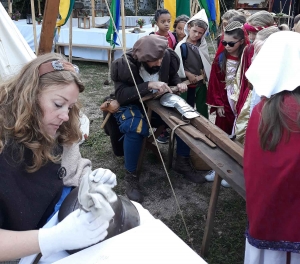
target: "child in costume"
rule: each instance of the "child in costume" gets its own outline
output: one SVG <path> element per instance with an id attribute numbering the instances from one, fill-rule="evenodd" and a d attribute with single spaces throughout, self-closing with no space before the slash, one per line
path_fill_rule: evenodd
<path id="1" fill-rule="evenodd" d="M 174 50 L 174 49 L 176 45 L 176 39 L 172 32 L 170 30 L 171 20 L 171 16 L 169 11 L 165 9 L 159 9 L 155 11 L 154 18 L 156 22 L 158 29 L 154 34 L 161 36 L 166 37 L 168 41 L 168 47 Z"/>
<path id="2" fill-rule="evenodd" d="M 205 75 L 209 79 L 211 68 L 207 44 L 205 38 L 205 36 L 209 29 L 208 26 L 208 20 L 204 9 L 203 9 L 190 19 L 185 26 L 184 30 L 186 35 L 182 41 L 177 44 L 175 51 L 180 59 L 180 67 L 178 72 L 179 76 L 182 80 L 189 80 L 188 91 L 180 95 L 193 107 L 196 105 L 197 111 L 206 118 L 208 118 L 208 108 L 206 104 L 206 98 L 207 88 L 204 82 Z M 190 148 L 178 137 L 176 137 L 177 141 L 177 158 L 184 157 L 189 159 L 190 153 Z M 178 173 L 181 170 L 179 161 L 174 168 Z"/>
<path id="3" fill-rule="evenodd" d="M 207 104 L 211 106 L 210 113 L 217 111 L 215 124 L 229 135 L 233 135 L 233 129 L 236 116 L 235 102 L 232 98 L 236 88 L 236 80 L 235 82 L 236 73 L 244 47 L 248 42 L 247 33 L 243 30 L 243 26 L 240 22 L 234 21 L 225 27 L 224 35 L 213 62 L 210 79 L 208 87 Z M 221 185 L 228 187 L 225 181 L 223 180 Z M 206 180 L 213 180 L 214 176 L 209 179 Z"/>
<path id="4" fill-rule="evenodd" d="M 234 96 L 236 101 L 237 118 L 235 126 L 235 132 L 236 138 L 240 143 L 244 144 L 245 133 L 250 115 L 250 104 L 252 95 L 252 91 L 249 88 L 249 82 L 245 76 L 245 72 L 247 71 L 250 66 L 252 62 L 252 58 L 254 54 L 254 48 L 253 44 L 249 44 L 244 49 L 240 65 L 237 74 L 238 89 Z M 247 20 L 247 22 L 244 26 L 244 28 L 248 33 L 250 42 L 254 42 L 255 39 L 258 32 L 266 28 L 274 25 L 274 21 L 273 17 L 269 12 L 265 11 L 259 11 L 250 16 Z"/>
<path id="5" fill-rule="evenodd" d="M 174 35 L 176 39 L 176 43 L 179 43 L 186 35 L 184 31 L 184 28 L 189 19 L 189 17 L 185 15 L 179 15 L 175 20 L 173 26 L 174 31 L 173 34 Z"/>
<path id="6" fill-rule="evenodd" d="M 299 209 L 300 201 L 299 189 L 300 181 L 299 175 L 300 167 L 300 123 L 299 119 L 300 105 L 300 77 L 299 73 L 300 57 L 300 35 L 294 32 L 283 31 L 272 34 L 266 41 L 246 73 L 246 77 L 253 86 L 260 97 L 265 97 L 259 104 L 255 106 L 250 118 L 245 137 L 244 170 L 246 193 L 246 207 L 248 222 L 244 264 L 263 264 L 300 263 L 300 234 L 299 223 L 300 213 Z"/>

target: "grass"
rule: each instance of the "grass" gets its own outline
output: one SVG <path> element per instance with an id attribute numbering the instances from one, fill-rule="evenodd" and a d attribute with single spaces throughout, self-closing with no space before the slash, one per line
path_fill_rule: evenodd
<path id="1" fill-rule="evenodd" d="M 151 212 L 155 217 L 160 219 L 199 254 L 200 251 L 212 185 L 212 183 L 207 183 L 200 185 L 188 182 L 175 172 L 170 170 L 170 177 L 190 234 L 191 240 L 188 237 L 173 196 L 172 192 L 161 163 L 153 154 L 147 152 L 144 159 L 142 175 L 142 182 L 147 194 L 144 201 L 143 206 Z M 122 157 L 116 157 L 112 152 L 110 141 L 109 137 L 99 128 L 103 120 L 99 107 L 103 99 L 113 91 L 113 85 L 105 85 L 103 84 L 107 77 L 107 73 L 108 69 L 106 64 L 74 61 L 79 66 L 86 89 L 80 97 L 83 106 L 83 110 L 90 120 L 90 134 L 88 140 L 81 145 L 81 150 L 82 156 L 91 160 L 93 164 L 93 168 L 101 167 L 111 169 L 117 176 L 118 184 L 115 188 L 116 193 L 123 195 L 125 190 L 124 181 L 124 162 Z M 213 232 L 208 257 L 204 259 L 211 264 L 236 264 L 243 263 L 245 235 L 244 234 L 246 224 L 245 201 L 231 188 L 225 188 L 221 187 L 215 219 Z M 167 146 L 159 145 L 164 158 L 167 156 Z"/>

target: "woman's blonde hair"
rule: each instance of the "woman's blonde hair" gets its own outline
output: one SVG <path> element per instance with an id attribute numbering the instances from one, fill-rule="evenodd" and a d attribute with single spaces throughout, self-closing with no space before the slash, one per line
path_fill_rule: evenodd
<path id="1" fill-rule="evenodd" d="M 43 117 L 43 112 L 39 103 L 39 98 L 42 92 L 51 86 L 59 88 L 71 83 L 76 83 L 80 92 L 84 92 L 84 86 L 76 72 L 63 70 L 64 71 L 52 71 L 39 77 L 39 68 L 41 64 L 55 60 L 66 61 L 64 57 L 55 53 L 50 53 L 38 57 L 24 66 L 20 73 L 0 85 L 0 120 L 1 124 L 0 131 L 0 152 L 1 154 L 7 144 L 12 144 L 18 147 L 22 161 L 25 148 L 29 149 L 33 152 L 32 164 L 26 164 L 26 168 L 28 172 L 35 172 L 49 161 L 57 163 L 61 158 L 53 153 L 54 148 L 59 144 L 71 144 L 79 141 L 82 137 L 80 129 L 79 113 L 80 109 L 79 103 L 76 103 L 69 112 L 69 120 L 61 125 L 58 130 L 58 135 L 55 139 L 41 129 L 41 121 Z"/>

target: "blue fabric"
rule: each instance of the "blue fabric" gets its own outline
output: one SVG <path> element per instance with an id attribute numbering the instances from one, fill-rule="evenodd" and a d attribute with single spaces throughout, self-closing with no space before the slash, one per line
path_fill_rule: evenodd
<path id="1" fill-rule="evenodd" d="M 190 149 L 188 145 L 179 137 L 176 135 L 177 146 L 177 150 L 176 151 L 177 155 L 187 157 L 191 156 L 190 155 Z"/>
<path id="2" fill-rule="evenodd" d="M 217 20 L 216 19 L 216 11 L 215 4 L 215 0 L 208 0 L 207 2 L 209 11 L 210 13 L 210 19 L 213 21 Z"/>
<path id="3" fill-rule="evenodd" d="M 71 191 L 73 187 L 70 187 L 64 186 L 63 189 L 60 199 L 57 203 L 54 208 L 54 212 L 52 214 L 47 220 L 47 222 L 51 219 L 56 212 L 60 209 L 62 203 L 67 196 Z"/>
<path id="4" fill-rule="evenodd" d="M 129 132 L 134 132 L 139 134 L 144 137 L 148 136 L 149 134 L 149 129 L 146 118 L 145 117 L 141 112 L 137 105 L 130 105 L 129 106 L 121 107 L 119 109 L 114 115 L 117 120 L 119 127 L 121 133 L 125 134 Z"/>
<path id="5" fill-rule="evenodd" d="M 130 106 L 120 107 L 119 110 L 114 115 L 119 125 L 120 132 L 124 134 L 124 140 L 123 145 L 125 164 L 125 168 L 130 172 L 135 173 L 143 142 L 143 138 L 149 136 L 149 129 L 146 118 L 142 113 L 138 106 L 134 105 L 128 105 Z"/>
<path id="6" fill-rule="evenodd" d="M 134 132 L 129 132 L 124 135 L 124 139 L 123 146 L 124 152 L 125 166 L 126 170 L 132 173 L 135 173 L 136 171 L 137 166 L 142 146 L 143 140 L 143 136 Z"/>

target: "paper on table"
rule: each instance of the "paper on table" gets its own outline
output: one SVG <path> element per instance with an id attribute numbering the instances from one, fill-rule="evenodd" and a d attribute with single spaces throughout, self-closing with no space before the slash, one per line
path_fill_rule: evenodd
<path id="1" fill-rule="evenodd" d="M 201 264 L 207 263 L 188 246 L 174 233 L 165 225 L 159 220 L 153 220 L 141 226 L 137 227 L 94 246 L 86 249 L 56 262 L 53 264 L 79 264 L 83 263 L 96 264 L 111 264 L 120 263 L 124 264 L 128 263 L 132 264 L 139 263 L 178 263 Z"/>

